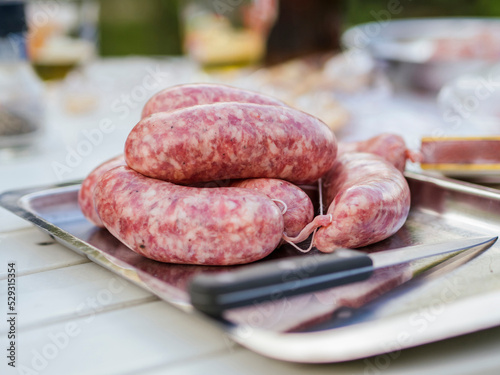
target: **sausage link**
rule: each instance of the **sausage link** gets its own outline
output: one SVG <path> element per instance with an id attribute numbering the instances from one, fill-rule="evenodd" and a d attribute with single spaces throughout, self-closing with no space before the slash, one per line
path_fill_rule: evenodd
<path id="1" fill-rule="evenodd" d="M 275 98 L 255 92 L 225 85 L 204 83 L 200 84 L 188 84 L 175 86 L 167 88 L 153 95 L 145 105 L 143 109 L 141 119 L 154 113 L 161 112 L 167 112 L 178 109 L 203 104 L 210 104 L 220 102 L 241 102 L 271 105 L 286 106 L 286 104 Z"/>
<path id="2" fill-rule="evenodd" d="M 271 199 L 280 201 L 285 204 L 285 212 L 283 216 L 284 220 L 284 231 L 287 236 L 295 236 L 308 224 L 314 219 L 314 208 L 310 198 L 302 189 L 293 184 L 283 180 L 266 178 L 259 178 L 236 181 L 231 184 L 232 187 L 236 187 L 253 189 L 262 192 Z"/>
<path id="3" fill-rule="evenodd" d="M 303 112 L 287 107 L 232 102 L 200 105 L 169 112 L 160 112 L 143 119 L 132 129 L 126 141 L 125 156 L 128 165 L 133 169 L 147 176 L 185 185 L 198 182 L 229 179 L 240 179 L 262 177 L 283 179 L 295 183 L 305 183 L 315 181 L 330 169 L 336 157 L 337 145 L 335 137 L 328 127 L 318 119 Z"/>
<path id="4" fill-rule="evenodd" d="M 102 176 L 94 192 L 95 205 L 99 215 L 106 228 L 117 238 L 134 251 L 148 258 L 163 262 L 189 264 L 214 265 L 227 265 L 248 263 L 262 258 L 270 253 L 279 245 L 283 230 L 283 216 L 278 206 L 266 196 L 260 192 L 237 188 L 197 188 L 181 186 L 167 182 L 146 177 L 125 166 L 110 170 Z"/>
<path id="5" fill-rule="evenodd" d="M 407 149 L 404 139 L 400 136 L 396 134 L 384 133 L 364 141 L 343 143 L 343 142 L 339 143 L 338 155 L 348 152 L 363 152 L 375 154 L 383 158 L 395 166 L 398 170 L 402 172 L 405 170 L 406 162 L 408 159 L 412 161 L 418 161 L 419 157 L 418 154 Z"/>
<path id="6" fill-rule="evenodd" d="M 321 251 L 330 252 L 339 247 L 355 248 L 368 245 L 382 240 L 389 237 L 401 228 L 405 222 L 410 208 L 410 191 L 404 176 L 392 165 L 378 156 L 365 153 L 347 153 L 339 156 L 332 170 L 327 173 L 323 180 L 326 202 L 329 206 L 327 215 L 331 215 L 332 222 L 319 229 L 314 239 L 315 246 Z"/>
<path id="7" fill-rule="evenodd" d="M 123 153 L 103 163 L 94 169 L 84 180 L 78 193 L 78 203 L 83 214 L 90 222 L 99 227 L 104 227 L 104 226 L 95 209 L 93 196 L 94 190 L 101 176 L 108 171 L 119 166 L 126 165 Z"/>

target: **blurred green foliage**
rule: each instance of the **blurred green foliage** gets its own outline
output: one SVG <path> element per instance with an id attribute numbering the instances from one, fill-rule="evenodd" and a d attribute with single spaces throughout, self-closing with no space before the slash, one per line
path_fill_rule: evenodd
<path id="1" fill-rule="evenodd" d="M 100 0 L 100 52 L 102 56 L 131 55 L 178 55 L 182 53 L 181 30 L 179 21 L 180 9 L 183 0 Z M 359 23 L 381 20 L 389 14 L 391 19 L 418 17 L 475 16 L 500 17 L 500 1 L 486 0 L 331 0 L 341 2 L 343 10 L 341 16 L 343 29 Z M 389 9 L 398 9 L 398 13 L 387 13 Z"/>
<path id="2" fill-rule="evenodd" d="M 100 55 L 105 56 L 128 55 L 177 55 L 182 53 L 179 20 L 179 4 L 177 0 L 100 0 L 100 18 L 99 22 L 100 34 Z"/>
<path id="3" fill-rule="evenodd" d="M 360 23 L 377 21 L 379 17 L 382 21 L 388 13 L 391 19 L 423 17 L 500 17 L 500 1 L 490 0 L 344 0 L 344 28 Z M 385 13 L 391 9 L 398 11 Z"/>

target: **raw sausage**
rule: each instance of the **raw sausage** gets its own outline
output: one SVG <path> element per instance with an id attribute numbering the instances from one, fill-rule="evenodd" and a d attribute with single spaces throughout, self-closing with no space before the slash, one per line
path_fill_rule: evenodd
<path id="1" fill-rule="evenodd" d="M 347 153 L 339 156 L 334 166 L 323 179 L 323 184 L 326 197 L 326 202 L 329 206 L 326 216 L 331 215 L 332 222 L 319 229 L 314 239 L 315 246 L 322 252 L 331 252 L 340 247 L 354 248 L 368 245 L 382 240 L 389 237 L 402 227 L 406 220 L 410 207 L 410 194 L 409 187 L 403 175 L 395 167 L 376 155 L 364 153 Z"/>
<path id="2" fill-rule="evenodd" d="M 232 187 L 236 187 L 253 189 L 262 192 L 271 199 L 280 201 L 285 204 L 285 212 L 283 216 L 284 220 L 284 231 L 287 236 L 297 236 L 305 226 L 313 220 L 314 216 L 314 208 L 310 198 L 302 189 L 291 183 L 279 179 L 261 178 L 236 181 L 231 184 Z"/>
<path id="3" fill-rule="evenodd" d="M 153 95 L 145 105 L 142 112 L 142 118 L 158 112 L 166 112 L 201 104 L 208 104 L 220 102 L 241 102 L 261 104 L 286 106 L 286 104 L 272 97 L 264 95 L 259 93 L 220 84 L 211 84 L 206 83 L 202 84 L 190 84 L 174 86 L 163 90 Z"/>
<path id="4" fill-rule="evenodd" d="M 384 133 L 364 141 L 344 143 L 344 142 L 339 143 L 338 155 L 348 152 L 365 152 L 374 154 L 382 157 L 392 164 L 399 170 L 402 172 L 404 171 L 407 159 L 414 161 L 418 161 L 418 154 L 407 149 L 404 139 L 396 134 Z"/>
<path id="5" fill-rule="evenodd" d="M 229 179 L 239 179 L 261 177 L 284 179 L 294 183 L 306 183 L 315 181 L 331 168 L 335 160 L 337 148 L 336 138 L 326 125 L 316 118 L 303 112 L 287 107 L 232 102 L 199 105 L 170 112 L 160 112 L 143 119 L 130 132 L 125 145 L 125 158 L 130 167 L 143 175 L 185 185 L 198 182 Z"/>
<path id="6" fill-rule="evenodd" d="M 247 189 L 235 188 L 197 188 L 181 186 L 144 176 L 125 166 L 112 169 L 102 176 L 94 191 L 95 207 L 106 228 L 117 238 L 134 251 L 149 258 L 162 262 L 210 265 L 227 265 L 248 263 L 263 258 L 275 249 L 280 242 L 283 230 L 283 216 L 278 206 L 264 194 Z"/>
<path id="7" fill-rule="evenodd" d="M 78 202 L 83 214 L 90 222 L 99 227 L 104 227 L 104 226 L 97 213 L 94 207 L 93 193 L 98 181 L 103 174 L 117 166 L 126 165 L 123 153 L 103 163 L 94 169 L 83 181 L 78 194 Z"/>

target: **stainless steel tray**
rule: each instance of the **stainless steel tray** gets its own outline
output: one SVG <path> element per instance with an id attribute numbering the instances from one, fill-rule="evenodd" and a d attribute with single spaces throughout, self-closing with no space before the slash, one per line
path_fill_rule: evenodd
<path id="1" fill-rule="evenodd" d="M 439 257 L 381 270 L 368 280 L 316 293 L 289 298 L 274 298 L 267 302 L 228 311 L 222 318 L 205 317 L 218 325 L 236 342 L 266 356 L 288 361 L 310 363 L 337 362 L 378 355 L 500 325 L 500 243 L 481 254 L 470 254 L 464 257 Z M 131 251 L 103 229 L 96 228 L 84 218 L 77 204 L 78 182 L 48 187 L 33 188 L 7 192 L 0 195 L 0 205 L 34 224 L 64 245 L 132 282 L 152 292 L 166 301 L 191 314 L 199 314 L 190 305 L 186 287 L 191 277 L 200 272 L 227 272 L 234 267 L 216 267 L 164 264 L 147 259 Z M 367 251 L 376 251 L 417 244 L 440 242 L 450 239 L 488 235 L 498 235 L 500 231 L 500 191 L 443 178 L 407 173 L 412 195 L 412 206 L 408 220 L 402 229 L 389 239 L 363 249 Z M 266 259 L 290 256 L 309 256 L 313 262 L 321 254 L 312 253 L 301 255 L 288 247 L 280 247 Z"/>

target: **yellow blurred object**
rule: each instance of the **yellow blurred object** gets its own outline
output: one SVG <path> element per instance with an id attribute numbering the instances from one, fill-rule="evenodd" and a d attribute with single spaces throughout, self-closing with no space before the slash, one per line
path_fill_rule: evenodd
<path id="1" fill-rule="evenodd" d="M 70 114 L 75 115 L 79 115 L 88 113 L 95 109 L 98 105 L 98 99 L 96 96 L 89 94 L 73 94 L 65 98 L 64 105 L 64 109 Z"/>
<path id="2" fill-rule="evenodd" d="M 265 56 L 267 38 L 270 27 L 274 22 L 277 12 L 277 0 L 269 0 L 236 1 L 223 7 L 212 7 L 212 2 L 201 0 L 189 0 L 183 10 L 184 46 L 185 52 L 205 69 L 243 67 L 259 63 Z"/>
<path id="3" fill-rule="evenodd" d="M 63 78 L 77 66 L 90 60 L 95 55 L 95 41 L 87 37 L 93 33 L 97 19 L 98 4 L 94 1 L 86 1 L 81 3 L 74 1 L 61 2 L 44 0 L 46 1 L 32 2 L 28 3 L 27 10 L 28 31 L 27 46 L 29 58 L 37 74 L 44 80 L 58 80 Z M 79 35 L 80 30 L 86 30 L 88 35 Z"/>
<path id="4" fill-rule="evenodd" d="M 30 57 L 35 70 L 40 77 L 45 80 L 59 79 L 63 78 L 80 63 L 88 59 L 93 53 L 93 46 L 90 42 L 82 40 L 77 40 L 62 36 L 53 36 L 45 40 L 41 47 L 37 49 L 35 53 Z"/>
<path id="5" fill-rule="evenodd" d="M 36 59 L 43 49 L 47 39 L 55 32 L 57 28 L 56 24 L 48 22 L 50 23 L 36 27 L 31 26 L 28 33 L 27 44 L 27 48 L 28 54 L 31 58 Z"/>
<path id="6" fill-rule="evenodd" d="M 203 27 L 193 29 L 188 31 L 186 37 L 185 46 L 192 58 L 202 64 L 205 68 L 225 66 L 246 66 L 257 62 L 261 60 L 265 51 L 265 39 L 261 34 L 256 31 L 247 29 L 233 29 L 228 20 L 223 18 L 207 15 L 205 20 L 202 21 Z"/>

